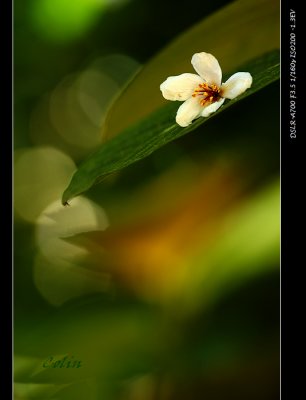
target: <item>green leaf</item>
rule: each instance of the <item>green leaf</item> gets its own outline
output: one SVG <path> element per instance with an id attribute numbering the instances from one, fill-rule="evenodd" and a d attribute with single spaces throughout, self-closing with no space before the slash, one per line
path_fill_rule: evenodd
<path id="1" fill-rule="evenodd" d="M 253 61 L 247 65 L 242 66 L 237 71 L 249 71 L 253 77 L 253 83 L 252 87 L 236 99 L 228 101 L 217 112 L 206 118 L 200 118 L 186 128 L 181 128 L 175 121 L 175 114 L 180 103 L 176 102 L 169 102 L 163 107 L 158 110 L 145 119 L 125 130 L 119 135 L 102 145 L 98 151 L 89 157 L 79 168 L 74 175 L 68 187 L 65 191 L 62 198 L 63 204 L 67 204 L 69 200 L 91 188 L 96 183 L 110 174 L 120 170 L 148 156 L 153 152 L 168 143 L 192 131 L 212 118 L 214 118 L 227 109 L 275 81 L 279 78 L 279 51 L 273 51 Z"/>

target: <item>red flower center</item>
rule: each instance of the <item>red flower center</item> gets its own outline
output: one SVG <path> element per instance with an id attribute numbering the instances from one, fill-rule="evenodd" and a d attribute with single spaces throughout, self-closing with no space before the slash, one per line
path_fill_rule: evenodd
<path id="1" fill-rule="evenodd" d="M 209 85 L 206 83 L 202 83 L 198 85 L 198 86 L 194 91 L 192 95 L 192 97 L 197 97 L 198 95 L 201 99 L 200 100 L 200 104 L 203 106 L 207 106 L 205 105 L 211 104 L 217 101 L 221 98 L 220 93 L 221 89 L 216 85 L 215 84 L 211 85 Z"/>

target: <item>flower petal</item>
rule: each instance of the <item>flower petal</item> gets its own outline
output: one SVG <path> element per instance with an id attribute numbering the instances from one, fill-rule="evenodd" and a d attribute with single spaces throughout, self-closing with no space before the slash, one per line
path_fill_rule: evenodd
<path id="1" fill-rule="evenodd" d="M 203 108 L 200 104 L 200 102 L 198 98 L 191 97 L 182 104 L 179 108 L 177 112 L 176 119 L 176 121 L 180 126 L 185 127 L 192 123 L 193 120 L 199 117 Z"/>
<path id="2" fill-rule="evenodd" d="M 226 99 L 222 98 L 216 102 L 213 103 L 205 107 L 201 113 L 201 116 L 206 117 L 207 117 L 212 113 L 218 110 L 224 102 L 225 100 Z"/>
<path id="3" fill-rule="evenodd" d="M 238 72 L 233 75 L 223 84 L 222 83 L 221 91 L 222 97 L 230 99 L 232 99 L 238 96 L 244 92 L 246 90 L 251 87 L 252 83 L 252 77 L 250 73 L 246 72 Z"/>
<path id="4" fill-rule="evenodd" d="M 209 84 L 215 84 L 219 87 L 221 85 L 222 75 L 222 71 L 220 66 L 216 58 L 212 55 L 208 53 L 203 52 L 197 53 L 193 55 L 191 62 L 194 68 L 199 75 Z"/>
<path id="5" fill-rule="evenodd" d="M 160 89 L 164 98 L 168 100 L 173 100 L 171 101 L 177 100 L 184 101 L 191 97 L 195 88 L 201 83 L 203 83 L 203 79 L 199 76 L 195 74 L 187 73 L 180 74 L 182 75 L 168 77 L 160 86 Z"/>

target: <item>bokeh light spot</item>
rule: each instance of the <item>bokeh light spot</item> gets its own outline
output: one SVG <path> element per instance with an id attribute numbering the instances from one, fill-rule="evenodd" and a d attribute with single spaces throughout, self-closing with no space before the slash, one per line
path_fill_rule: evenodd
<path id="1" fill-rule="evenodd" d="M 70 237 L 85 232 L 97 230 L 100 231 L 105 230 L 109 225 L 107 216 L 104 210 L 99 206 L 88 199 L 82 196 L 73 200 L 69 206 L 63 207 L 60 201 L 58 200 L 48 205 L 38 218 L 36 224 L 36 241 L 39 251 L 36 257 L 34 267 L 34 280 L 38 290 L 47 301 L 54 305 L 59 305 L 68 300 L 88 293 L 104 290 L 108 287 L 109 277 L 107 274 L 96 271 L 81 265 L 82 258 L 87 255 L 87 250 L 81 246 L 70 243 L 65 238 Z"/>
<path id="2" fill-rule="evenodd" d="M 68 41 L 76 39 L 80 37 L 94 24 L 108 1 L 102 0 L 37 0 L 33 3 L 32 10 L 32 21 L 34 26 L 44 38 L 53 41 Z"/>
<path id="3" fill-rule="evenodd" d="M 51 147 L 41 147 L 29 149 L 19 150 L 18 155 L 15 159 L 14 184 L 14 205 L 18 215 L 29 222 L 34 222 L 39 215 L 48 204 L 53 201 L 60 198 L 72 175 L 76 168 L 72 159 L 61 151 Z"/>

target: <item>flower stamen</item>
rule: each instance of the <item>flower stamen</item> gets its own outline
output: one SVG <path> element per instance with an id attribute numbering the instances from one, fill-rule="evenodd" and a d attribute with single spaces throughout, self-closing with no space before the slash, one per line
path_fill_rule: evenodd
<path id="1" fill-rule="evenodd" d="M 216 85 L 215 84 L 209 85 L 206 83 L 202 83 L 198 85 L 198 86 L 194 91 L 192 95 L 192 97 L 197 97 L 197 96 L 201 97 L 200 102 L 201 106 L 205 106 L 208 104 L 214 103 L 220 99 L 220 93 L 221 89 Z"/>

